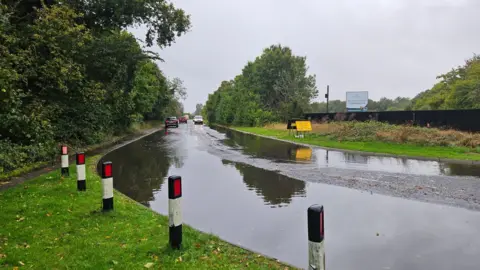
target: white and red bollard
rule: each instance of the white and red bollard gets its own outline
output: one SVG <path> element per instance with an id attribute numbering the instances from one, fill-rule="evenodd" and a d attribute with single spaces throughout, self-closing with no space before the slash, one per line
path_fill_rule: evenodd
<path id="1" fill-rule="evenodd" d="M 112 162 L 108 161 L 109 162 L 104 162 L 102 165 L 102 176 L 103 198 L 103 211 L 109 211 L 113 210 L 114 206 L 113 193 L 113 173 Z"/>
<path id="2" fill-rule="evenodd" d="M 63 145 L 61 147 L 61 175 L 65 177 L 69 177 L 69 163 L 68 150 L 67 146 Z"/>
<path id="3" fill-rule="evenodd" d="M 316 204 L 309 207 L 307 212 L 308 218 L 308 235 L 309 265 L 308 269 L 315 270 L 325 270 L 325 264 L 324 229 L 324 210 L 322 206 Z"/>
<path id="4" fill-rule="evenodd" d="M 85 191 L 86 189 L 86 177 L 85 158 L 85 153 L 81 152 L 80 153 L 76 153 L 76 157 L 77 177 L 77 190 L 80 191 Z"/>
<path id="5" fill-rule="evenodd" d="M 182 241 L 182 216 L 181 205 L 182 189 L 181 176 L 170 176 L 168 179 L 168 186 L 169 208 L 169 238 L 170 246 L 174 249 L 180 249 Z"/>

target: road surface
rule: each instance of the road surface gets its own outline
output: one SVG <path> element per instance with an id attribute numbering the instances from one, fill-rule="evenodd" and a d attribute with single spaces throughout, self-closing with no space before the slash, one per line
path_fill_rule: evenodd
<path id="1" fill-rule="evenodd" d="M 407 270 L 424 269 L 479 269 L 480 255 L 480 169 L 476 167 L 390 158 L 362 156 L 308 148 L 220 129 L 215 130 L 189 122 L 167 132 L 161 131 L 112 152 L 103 158 L 114 162 L 114 188 L 160 213 L 168 214 L 167 180 L 168 175 L 180 175 L 183 179 L 183 212 L 184 222 L 200 230 L 215 234 L 228 241 L 302 268 L 307 268 L 307 208 L 313 204 L 322 204 L 325 208 L 325 236 L 327 269 Z"/>

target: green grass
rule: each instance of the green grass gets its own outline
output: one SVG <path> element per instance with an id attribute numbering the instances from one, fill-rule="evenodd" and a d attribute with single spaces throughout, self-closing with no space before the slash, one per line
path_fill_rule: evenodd
<path id="1" fill-rule="evenodd" d="M 296 138 L 292 135 L 289 135 L 288 130 L 280 130 L 257 127 L 235 127 L 233 129 L 276 138 L 318 146 L 340 149 L 352 150 L 397 155 L 415 157 L 452 159 L 463 160 L 480 160 L 480 154 L 471 152 L 468 148 L 464 147 L 429 146 L 422 146 L 410 144 L 391 143 L 374 141 L 367 141 L 363 142 L 353 141 L 341 141 L 329 139 L 327 136 L 315 134 L 309 134 L 304 138 Z"/>
<path id="2" fill-rule="evenodd" d="M 287 269 L 285 265 L 227 243 L 214 236 L 197 231 L 184 225 L 183 242 L 183 249 L 178 251 L 168 248 L 168 218 L 138 204 L 115 190 L 115 211 L 108 213 L 101 213 L 101 180 L 94 171 L 97 157 L 88 159 L 87 176 L 87 192 L 76 192 L 76 183 L 75 166 L 70 166 L 71 178 L 61 178 L 58 171 L 53 171 L 16 187 L 0 192 L 0 198 L 2 227 L 0 225 L 0 269 L 80 269 L 245 269 Z"/>

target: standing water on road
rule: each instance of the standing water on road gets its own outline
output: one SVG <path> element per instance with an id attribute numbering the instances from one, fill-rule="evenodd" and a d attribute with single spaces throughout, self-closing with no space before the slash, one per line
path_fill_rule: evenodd
<path id="1" fill-rule="evenodd" d="M 188 124 L 176 129 L 169 129 L 167 136 L 161 131 L 110 153 L 103 158 L 113 162 L 115 188 L 132 198 L 160 213 L 167 214 L 168 210 L 167 184 L 166 179 L 169 175 L 180 175 L 183 179 L 183 214 L 185 223 L 203 231 L 215 234 L 228 241 L 303 268 L 308 267 L 306 210 L 312 204 L 322 204 L 325 208 L 325 237 L 327 269 L 477 269 L 480 264 L 480 212 L 445 205 L 429 203 L 382 195 L 365 190 L 349 188 L 317 182 L 319 171 L 327 170 L 328 166 L 322 167 L 317 149 L 313 150 L 310 157 L 309 151 L 297 146 L 265 139 L 250 138 L 242 134 L 229 132 L 224 135 L 207 127 Z M 341 179 L 350 181 L 351 172 L 345 172 Z M 441 171 L 429 170 L 431 176 L 442 175 Z M 337 167 L 332 174 L 352 168 Z M 282 170 L 295 172 L 293 178 Z M 370 171 L 369 176 L 384 180 Z M 332 153 L 329 157 L 329 163 L 336 154 Z M 464 181 L 477 181 L 467 177 Z M 367 172 L 373 168 L 363 167 Z"/>
<path id="2" fill-rule="evenodd" d="M 406 173 L 426 175 L 447 175 L 470 176 L 480 177 L 480 166 L 476 165 L 458 164 L 443 162 L 418 160 L 402 158 L 375 156 L 371 156 L 364 154 L 354 154 L 345 152 L 328 150 L 318 148 L 314 149 L 281 141 L 273 140 L 218 127 L 216 130 L 225 134 L 225 138 L 221 140 L 225 145 L 234 149 L 239 149 L 246 155 L 273 160 L 279 162 L 310 162 L 315 164 L 319 167 L 329 167 L 345 169 L 375 170 L 396 173 Z"/>

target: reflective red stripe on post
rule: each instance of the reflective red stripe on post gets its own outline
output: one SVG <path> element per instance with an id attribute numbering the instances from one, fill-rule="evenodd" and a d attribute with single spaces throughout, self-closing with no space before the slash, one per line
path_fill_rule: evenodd
<path id="1" fill-rule="evenodd" d="M 179 176 L 170 176 L 168 179 L 168 186 L 169 190 L 168 195 L 169 195 L 169 199 L 174 199 L 178 198 L 182 196 L 181 181 L 181 177 Z"/>
<path id="2" fill-rule="evenodd" d="M 67 177 L 69 176 L 69 163 L 68 154 L 68 150 L 67 146 L 63 145 L 62 144 L 60 151 L 61 149 L 61 175 Z"/>
<path id="3" fill-rule="evenodd" d="M 112 177 L 112 162 L 104 162 L 102 165 L 102 178 L 108 178 Z"/>
<path id="4" fill-rule="evenodd" d="M 76 164 L 79 165 L 84 165 L 85 163 L 85 154 L 82 152 L 78 152 L 80 153 L 76 153 Z"/>
<path id="5" fill-rule="evenodd" d="M 108 161 L 102 164 L 102 176 L 103 204 L 103 211 L 108 211 L 113 210 L 114 206 L 113 195 L 113 167 L 112 162 Z"/>
<path id="6" fill-rule="evenodd" d="M 76 157 L 77 177 L 77 190 L 80 191 L 85 191 L 86 189 L 86 177 L 85 158 L 85 153 L 81 152 L 80 153 L 76 153 Z"/>
<path id="7" fill-rule="evenodd" d="M 182 215 L 181 208 L 182 186 L 182 180 L 180 176 L 170 176 L 168 179 L 168 186 L 169 208 L 169 241 L 172 248 L 177 249 L 181 248 L 182 238 Z"/>
<path id="8" fill-rule="evenodd" d="M 325 270 L 325 256 L 324 241 L 325 237 L 324 224 L 324 210 L 323 206 L 315 204 L 309 207 L 307 213 L 308 231 L 309 253 L 309 269 Z"/>

